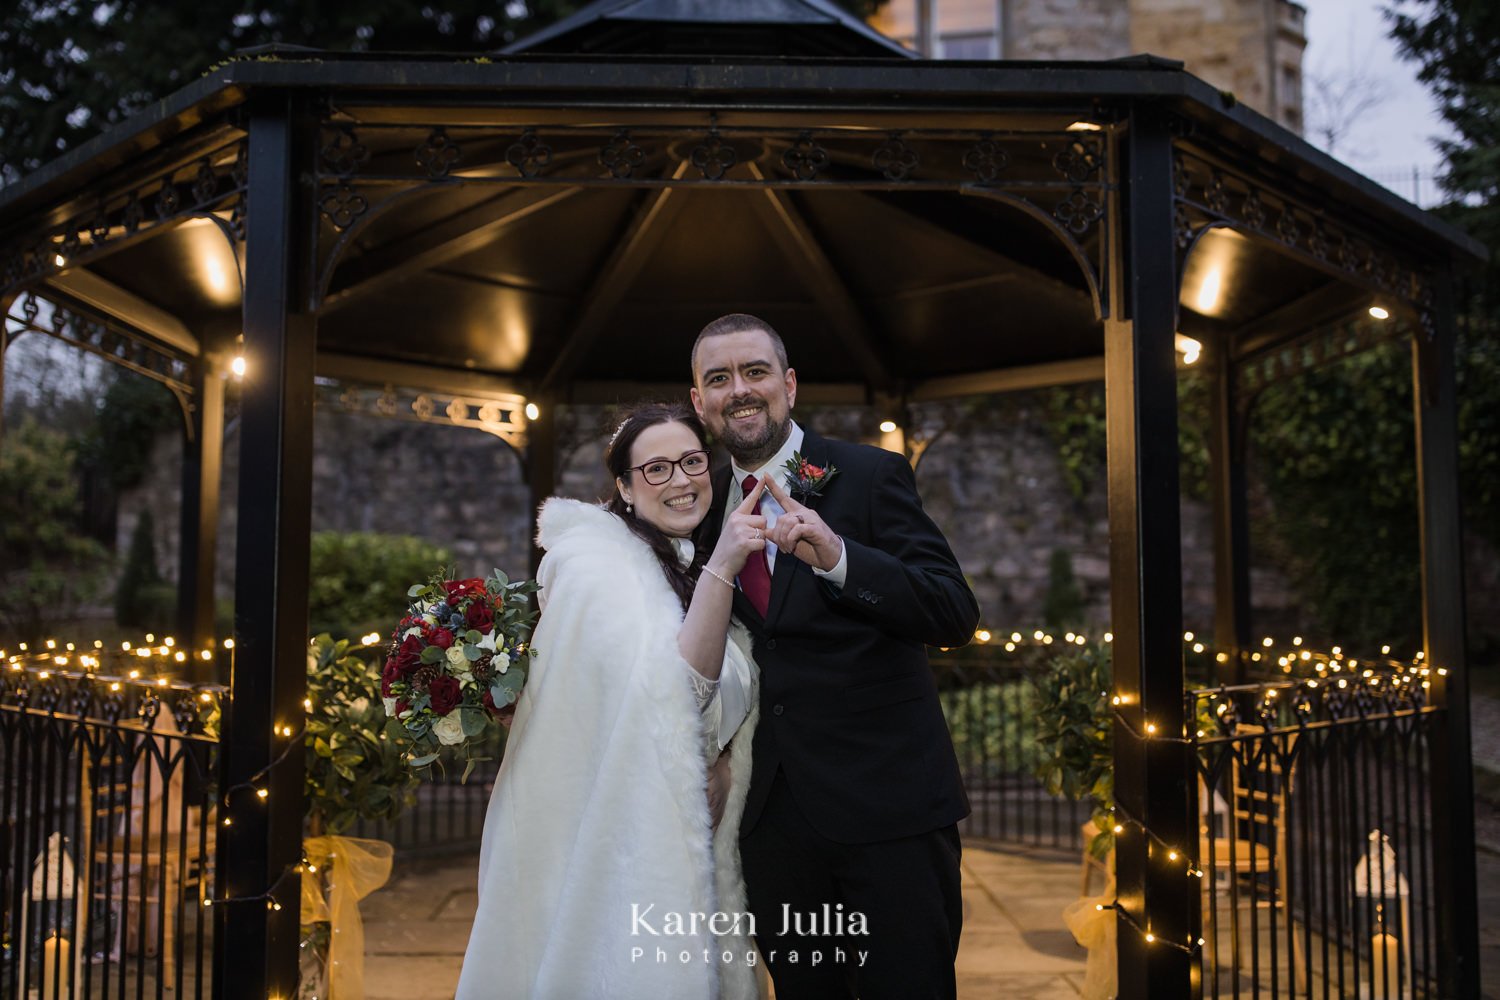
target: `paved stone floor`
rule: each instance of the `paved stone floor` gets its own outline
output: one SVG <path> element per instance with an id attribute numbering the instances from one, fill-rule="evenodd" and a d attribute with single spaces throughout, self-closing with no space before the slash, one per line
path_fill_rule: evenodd
<path id="1" fill-rule="evenodd" d="M 1062 907 L 1078 895 L 1079 861 L 1072 853 L 1019 849 L 1002 851 L 967 848 L 963 860 L 965 924 L 957 967 L 960 1000 L 1072 1000 L 1080 995 L 1086 954 L 1064 927 Z M 447 1000 L 453 996 L 474 910 L 477 855 L 460 855 L 441 860 L 399 864 L 390 884 L 361 903 L 366 933 L 366 980 L 368 1000 Z"/>

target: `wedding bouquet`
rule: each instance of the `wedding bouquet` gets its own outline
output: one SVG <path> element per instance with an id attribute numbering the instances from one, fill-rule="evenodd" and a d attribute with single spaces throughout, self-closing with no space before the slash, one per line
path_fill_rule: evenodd
<path id="1" fill-rule="evenodd" d="M 479 759 L 472 750 L 501 713 L 516 702 L 527 679 L 527 662 L 533 654 L 528 642 L 536 616 L 527 598 L 539 588 L 534 581 L 511 582 L 497 569 L 487 578 L 447 579 L 440 575 L 427 583 L 411 586 L 409 611 L 393 633 L 390 653 L 383 670 L 381 689 L 387 715 L 399 725 L 408 764 L 417 769 L 434 763 L 445 746 L 463 752 L 465 781 Z"/>

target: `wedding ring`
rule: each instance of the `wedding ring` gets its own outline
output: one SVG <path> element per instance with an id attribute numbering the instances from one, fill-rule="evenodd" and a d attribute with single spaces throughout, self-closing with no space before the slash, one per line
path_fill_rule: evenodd
<path id="1" fill-rule="evenodd" d="M 755 540 L 763 540 L 763 534 L 761 529 L 756 528 L 754 536 Z"/>

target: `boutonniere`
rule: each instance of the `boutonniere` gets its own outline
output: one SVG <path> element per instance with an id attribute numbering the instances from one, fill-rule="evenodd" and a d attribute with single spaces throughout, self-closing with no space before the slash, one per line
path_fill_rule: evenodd
<path id="1" fill-rule="evenodd" d="M 804 499 L 821 496 L 823 490 L 837 473 L 837 469 L 831 465 L 824 467 L 811 463 L 798 452 L 793 455 L 785 464 L 788 488 L 794 497 L 799 496 Z"/>

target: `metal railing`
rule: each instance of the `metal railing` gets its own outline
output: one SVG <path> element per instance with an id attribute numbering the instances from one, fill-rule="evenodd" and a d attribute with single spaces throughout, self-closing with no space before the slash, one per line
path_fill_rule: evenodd
<path id="1" fill-rule="evenodd" d="M 973 812 L 959 827 L 964 838 L 1067 849 L 1082 849 L 1081 827 L 1090 817 L 1091 805 L 1048 794 L 1036 773 L 1044 750 L 1037 743 L 1037 728 L 1033 708 L 1032 680 L 1049 669 L 1046 648 L 1026 647 L 1008 654 L 999 646 L 973 645 L 956 650 L 932 651 L 931 664 Z"/>
<path id="2" fill-rule="evenodd" d="M 102 670 L 62 671 L 10 662 L 0 672 L 0 898 L 4 899 L 0 995 L 55 1000 L 74 997 L 202 997 L 211 991 L 212 921 L 200 901 L 211 892 L 214 846 L 213 783 L 216 765 L 218 688 L 111 674 Z"/>
<path id="3" fill-rule="evenodd" d="M 1205 997 L 1324 997 L 1407 998 L 1438 997 L 1432 819 L 1428 785 L 1429 740 L 1442 711 L 1427 704 L 1420 668 L 1266 683 L 1192 692 L 1190 700 L 1198 726 L 1194 746 L 1198 780 L 1203 932 L 1201 954 Z"/>

